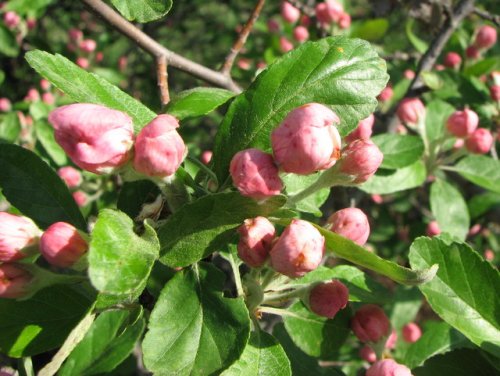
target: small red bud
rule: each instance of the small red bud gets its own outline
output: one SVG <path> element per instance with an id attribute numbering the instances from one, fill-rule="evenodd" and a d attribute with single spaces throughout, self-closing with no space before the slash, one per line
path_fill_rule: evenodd
<path id="1" fill-rule="evenodd" d="M 348 289 L 344 284 L 337 280 L 332 280 L 331 282 L 321 283 L 312 288 L 309 295 L 309 304 L 311 311 L 320 316 L 326 317 L 330 319 L 334 318 L 338 311 L 345 308 L 348 302 L 349 293 Z"/>
<path id="2" fill-rule="evenodd" d="M 389 319 L 387 317 L 384 311 L 376 305 L 369 304 L 361 307 L 354 316 L 351 321 L 351 328 L 360 341 L 365 342 L 376 342 L 389 335 L 390 327 Z"/>
<path id="3" fill-rule="evenodd" d="M 370 177 L 374 175 L 382 162 L 383 158 L 383 154 L 375 144 L 368 140 L 356 140 L 349 144 L 342 152 L 342 157 L 339 163 L 340 172 L 345 174 L 354 176 L 353 183 L 362 183 L 368 180 Z"/>
<path id="4" fill-rule="evenodd" d="M 403 365 L 399 364 L 392 359 L 385 359 L 377 362 L 372 365 L 366 372 L 366 376 L 412 376 L 410 369 Z"/>
<path id="5" fill-rule="evenodd" d="M 438 225 L 437 221 L 431 221 L 427 226 L 426 231 L 426 235 L 430 237 L 432 237 L 440 234 L 441 232 L 439 225 Z"/>
<path id="6" fill-rule="evenodd" d="M 482 128 L 478 128 L 471 134 L 466 138 L 465 145 L 468 151 L 475 154 L 485 154 L 489 152 L 492 146 L 494 141 L 493 137 L 491 133 L 488 129 Z"/>
<path id="7" fill-rule="evenodd" d="M 337 211 L 328 218 L 326 226 L 330 230 L 351 240 L 362 246 L 366 243 L 370 233 L 370 228 L 367 216 L 359 208 L 348 208 Z"/>
<path id="8" fill-rule="evenodd" d="M 473 111 L 468 109 L 464 109 L 463 111 L 457 111 L 452 114 L 448 119 L 446 124 L 448 131 L 452 134 L 457 137 L 463 138 L 475 131 L 479 123 L 479 118 L 477 114 Z"/>
<path id="9" fill-rule="evenodd" d="M 10 298 L 12 299 L 24 297 L 28 292 L 28 286 L 31 281 L 33 276 L 29 272 L 14 264 L 0 264 L 0 298 Z"/>
<path id="10" fill-rule="evenodd" d="M 83 254 L 87 252 L 88 248 L 88 244 L 87 243 L 73 226 L 64 222 L 57 222 L 48 227 L 40 239 L 40 250 L 45 259 L 51 264 L 60 267 L 70 267 L 80 259 Z"/>
<path id="11" fill-rule="evenodd" d="M 246 219 L 243 225 L 239 227 L 238 231 L 240 235 L 240 240 L 237 247 L 239 257 L 248 265 L 252 267 L 261 267 L 267 259 L 275 236 L 275 229 L 272 223 L 267 218 L 261 217 L 257 217 L 252 219 Z"/>
<path id="12" fill-rule="evenodd" d="M 419 326 L 415 323 L 411 322 L 403 326 L 402 331 L 403 340 L 409 343 L 413 343 L 417 341 L 422 335 L 422 332 Z"/>

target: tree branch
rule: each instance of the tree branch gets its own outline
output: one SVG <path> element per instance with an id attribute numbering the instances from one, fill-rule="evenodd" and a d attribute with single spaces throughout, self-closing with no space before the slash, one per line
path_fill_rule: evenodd
<path id="1" fill-rule="evenodd" d="M 255 23 L 259 16 L 265 2 L 265 0 L 258 0 L 256 5 L 251 14 L 248 20 L 244 26 L 239 34 L 237 39 L 233 45 L 229 53 L 226 58 L 220 73 L 230 77 L 230 72 L 235 60 L 245 43 Z"/>
<path id="2" fill-rule="evenodd" d="M 135 43 L 141 48 L 157 59 L 163 56 L 169 65 L 219 87 L 225 88 L 237 93 L 241 92 L 241 88 L 229 77 L 221 73 L 194 62 L 167 49 L 140 30 L 124 18 L 101 0 L 81 0 L 90 7 L 92 11 L 101 17 L 112 26 Z"/>
<path id="3" fill-rule="evenodd" d="M 473 12 L 480 17 L 486 20 L 490 21 L 495 24 L 495 25 L 500 27 L 500 15 L 498 15 L 492 14 L 486 11 L 482 10 L 478 8 L 474 8 L 474 10 Z"/>
<path id="4" fill-rule="evenodd" d="M 160 91 L 161 102 L 162 106 L 162 111 L 165 106 L 169 103 L 170 99 L 168 84 L 167 61 L 166 57 L 162 55 L 157 58 L 157 76 L 158 84 Z"/>

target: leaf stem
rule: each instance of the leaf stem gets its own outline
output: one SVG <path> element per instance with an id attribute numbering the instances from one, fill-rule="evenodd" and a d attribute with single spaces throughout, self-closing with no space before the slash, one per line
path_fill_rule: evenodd
<path id="1" fill-rule="evenodd" d="M 239 297 L 244 296 L 244 291 L 242 285 L 241 277 L 239 269 L 239 266 L 232 253 L 229 253 L 229 255 L 228 259 L 230 263 L 233 273 L 235 281 L 237 292 L 237 296 Z"/>

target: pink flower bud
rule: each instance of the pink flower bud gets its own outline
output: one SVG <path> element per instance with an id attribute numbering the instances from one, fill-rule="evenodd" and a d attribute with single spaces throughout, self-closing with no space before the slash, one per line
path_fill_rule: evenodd
<path id="1" fill-rule="evenodd" d="M 235 154 L 232 159 L 230 165 L 230 173 L 234 184 L 243 196 L 247 196 L 259 200 L 279 194 L 283 187 L 282 182 L 279 176 L 278 168 L 274 163 L 272 156 L 257 149 L 246 149 Z"/>
<path id="2" fill-rule="evenodd" d="M 32 276 L 29 272 L 14 264 L 0 264 L 0 298 L 10 298 L 12 299 L 24 297 L 28 292 L 28 286 L 32 279 Z"/>
<path id="3" fill-rule="evenodd" d="M 479 123 L 479 118 L 477 114 L 473 111 L 468 109 L 464 109 L 463 111 L 457 111 L 452 114 L 448 119 L 446 124 L 449 132 L 455 136 L 462 138 L 467 136 L 475 131 Z"/>
<path id="4" fill-rule="evenodd" d="M 110 173 L 123 165 L 129 160 L 134 137 L 132 119 L 125 113 L 102 106 L 91 104 L 73 104 L 58 108 L 50 113 L 49 120 L 55 130 L 55 138 L 58 143 L 65 151 L 74 163 L 81 168 L 98 174 L 103 173 Z"/>
<path id="5" fill-rule="evenodd" d="M 444 66 L 450 68 L 456 68 L 460 66 L 462 60 L 460 55 L 454 52 L 450 52 L 446 54 L 444 61 Z"/>
<path id="6" fill-rule="evenodd" d="M 8 112 L 10 111 L 12 107 L 11 102 L 8 98 L 0 98 L 0 112 Z"/>
<path id="7" fill-rule="evenodd" d="M 341 139 L 336 126 L 340 121 L 337 115 L 327 107 L 317 103 L 310 103 L 297 108 L 290 112 L 279 126 L 272 133 L 271 137 L 273 153 L 277 162 L 284 171 L 292 173 L 307 175 L 319 170 L 325 170 L 334 165 L 340 155 Z"/>
<path id="8" fill-rule="evenodd" d="M 493 261 L 495 258 L 495 253 L 490 249 L 486 249 L 484 252 L 484 258 L 488 261 Z"/>
<path id="9" fill-rule="evenodd" d="M 10 262 L 27 257 L 29 252 L 28 248 L 31 248 L 37 244 L 40 236 L 40 231 L 33 221 L 29 218 L 4 212 L 0 212 L 0 262 Z"/>
<path id="10" fill-rule="evenodd" d="M 80 171 L 70 166 L 66 166 L 59 169 L 57 172 L 59 176 L 66 184 L 69 188 L 73 188 L 78 186 L 80 185 L 82 181 L 82 177 Z"/>
<path id="11" fill-rule="evenodd" d="M 406 69 L 403 74 L 405 78 L 409 80 L 413 80 L 415 76 L 415 72 L 414 71 L 410 69 Z"/>
<path id="12" fill-rule="evenodd" d="M 341 13 L 340 18 L 339 16 L 338 24 L 341 29 L 346 29 L 350 27 L 351 23 L 351 16 L 347 13 L 343 12 L 345 13 Z"/>
<path id="13" fill-rule="evenodd" d="M 369 140 L 355 140 L 346 147 L 343 151 L 339 166 L 340 171 L 345 174 L 354 176 L 353 183 L 358 184 L 367 181 L 370 177 L 374 175 L 382 162 L 383 158 L 383 154 L 375 144 Z"/>
<path id="14" fill-rule="evenodd" d="M 36 26 L 37 24 L 37 20 L 34 18 L 28 18 L 27 21 L 27 26 L 29 30 L 33 30 Z"/>
<path id="15" fill-rule="evenodd" d="M 295 7 L 287 1 L 283 1 L 281 4 L 281 15 L 285 22 L 289 23 L 293 23 L 297 22 L 300 16 L 300 10 Z"/>
<path id="16" fill-rule="evenodd" d="M 377 359 L 375 351 L 369 346 L 368 345 L 364 345 L 359 351 L 359 356 L 364 360 L 370 363 L 372 363 L 376 362 Z"/>
<path id="17" fill-rule="evenodd" d="M 20 22 L 20 17 L 16 12 L 12 11 L 7 11 L 4 15 L 4 22 L 6 26 L 10 29 L 13 29 L 17 27 Z"/>
<path id="18" fill-rule="evenodd" d="M 270 19 L 269 21 L 268 19 L 267 26 L 270 33 L 277 33 L 280 31 L 280 27 L 279 23 L 275 20 L 274 19 Z"/>
<path id="19" fill-rule="evenodd" d="M 83 57 L 78 57 L 76 61 L 76 64 L 83 69 L 88 69 L 90 65 L 89 60 Z"/>
<path id="20" fill-rule="evenodd" d="M 40 88 L 41 86 L 42 90 L 47 91 L 51 88 L 51 85 L 49 81 L 45 79 L 41 79 L 40 82 Z"/>
<path id="21" fill-rule="evenodd" d="M 466 56 L 471 59 L 477 59 L 480 57 L 480 53 L 478 49 L 474 46 L 472 45 L 466 48 Z"/>
<path id="22" fill-rule="evenodd" d="M 494 141 L 493 137 L 491 133 L 488 129 L 482 128 L 478 128 L 471 134 L 466 138 L 465 145 L 468 151 L 475 154 L 485 154 L 489 152 L 492 146 Z"/>
<path id="23" fill-rule="evenodd" d="M 453 149 L 456 150 L 457 150 L 463 147 L 465 143 L 464 139 L 459 138 L 457 139 L 456 139 L 453 145 Z"/>
<path id="24" fill-rule="evenodd" d="M 367 140 L 371 138 L 372 132 L 373 127 L 375 120 L 373 113 L 366 118 L 362 120 L 358 123 L 357 128 L 353 131 L 347 136 L 345 138 L 346 142 L 350 143 L 357 139 L 362 139 Z"/>
<path id="25" fill-rule="evenodd" d="M 248 265 L 252 267 L 261 267 L 267 259 L 275 236 L 275 229 L 272 223 L 267 218 L 261 217 L 257 217 L 252 219 L 246 219 L 243 225 L 239 227 L 238 231 L 240 235 L 240 239 L 237 248 L 239 257 Z"/>
<path id="26" fill-rule="evenodd" d="M 50 105 L 54 105 L 55 101 L 54 95 L 52 93 L 48 92 L 42 94 L 42 101 L 47 104 Z"/>
<path id="27" fill-rule="evenodd" d="M 476 235 L 479 234 L 482 229 L 481 225 L 479 224 L 475 224 L 469 229 L 468 236 L 472 236 L 471 237 Z"/>
<path id="28" fill-rule="evenodd" d="M 403 340 L 409 343 L 413 343 L 417 341 L 422 335 L 422 332 L 419 326 L 415 323 L 411 322 L 403 326 L 402 331 Z"/>
<path id="29" fill-rule="evenodd" d="M 250 70 L 251 66 L 251 60 L 245 58 L 241 58 L 237 61 L 237 65 L 240 69 L 245 70 Z"/>
<path id="30" fill-rule="evenodd" d="M 441 232 L 439 225 L 438 225 L 437 221 L 431 221 L 427 226 L 426 231 L 426 235 L 430 237 L 432 237 L 440 234 Z"/>
<path id="31" fill-rule="evenodd" d="M 362 246 L 366 243 L 370 233 L 370 227 L 367 216 L 359 208 L 347 208 L 338 211 L 331 215 L 327 220 L 326 226 L 329 230 L 334 232 L 353 241 Z"/>
<path id="32" fill-rule="evenodd" d="M 340 18 L 344 12 L 343 5 L 334 0 L 327 0 L 323 2 L 316 5 L 315 10 L 316 16 L 319 22 L 324 26 L 326 26 L 334 22 L 339 22 Z"/>
<path id="33" fill-rule="evenodd" d="M 118 63 L 119 70 L 122 72 L 126 70 L 127 68 L 128 62 L 128 58 L 125 56 L 123 56 L 119 58 Z"/>
<path id="34" fill-rule="evenodd" d="M 100 51 L 96 53 L 95 58 L 96 62 L 100 62 L 104 59 L 104 55 L 103 52 Z"/>
<path id="35" fill-rule="evenodd" d="M 419 121 L 419 120 L 425 116 L 425 108 L 423 103 L 417 98 L 407 98 L 402 100 L 398 107 L 397 111 L 397 115 L 402 122 L 411 125 L 416 125 Z"/>
<path id="36" fill-rule="evenodd" d="M 309 39 L 309 32 L 307 28 L 303 26 L 296 26 L 293 31 L 293 35 L 294 39 L 300 43 L 304 42 Z"/>
<path id="37" fill-rule="evenodd" d="M 79 207 L 82 207 L 86 205 L 88 201 L 88 197 L 87 194 L 82 191 L 76 191 L 72 193 L 73 198 Z"/>
<path id="38" fill-rule="evenodd" d="M 209 150 L 205 150 L 201 155 L 201 162 L 207 165 L 209 164 L 212 158 L 213 154 L 213 152 Z"/>
<path id="39" fill-rule="evenodd" d="M 294 46 L 293 45 L 289 40 L 284 37 L 280 37 L 279 42 L 280 46 L 280 50 L 284 53 L 286 53 L 292 50 L 293 50 Z"/>
<path id="40" fill-rule="evenodd" d="M 173 175 L 181 165 L 185 156 L 187 150 L 181 137 L 176 130 L 179 126 L 178 120 L 174 117 L 170 115 L 165 114 L 158 116 L 141 130 L 137 137 L 135 145 L 134 168 L 143 174 L 148 176 L 165 177 Z"/>
<path id="41" fill-rule="evenodd" d="M 278 272 L 292 278 L 300 277 L 317 268 L 323 259 L 325 239 L 315 227 L 309 223 L 305 221 L 297 219 L 293 219 L 290 225 L 286 227 L 276 243 L 274 245 L 270 252 L 271 262 L 272 267 Z"/>
<path id="42" fill-rule="evenodd" d="M 390 331 L 390 323 L 384 311 L 376 305 L 369 304 L 361 307 L 354 316 L 351 321 L 351 328 L 358 339 L 362 342 L 378 342 L 383 338 L 388 336 Z"/>
<path id="43" fill-rule="evenodd" d="M 75 41 L 80 41 L 83 37 L 83 33 L 81 30 L 74 28 L 72 29 L 70 29 L 68 33 L 69 35 L 70 40 Z"/>
<path id="44" fill-rule="evenodd" d="M 492 100 L 496 101 L 500 101 L 500 85 L 495 85 L 491 86 L 489 90 L 490 90 L 490 95 L 492 99 Z"/>
<path id="45" fill-rule="evenodd" d="M 391 333 L 387 339 L 385 346 L 388 349 L 394 349 L 396 345 L 398 337 L 396 330 L 392 329 Z"/>
<path id="46" fill-rule="evenodd" d="M 384 201 L 383 197 L 381 195 L 377 194 L 373 194 L 372 196 L 371 194 L 371 199 L 374 203 L 378 204 L 382 204 Z"/>
<path id="47" fill-rule="evenodd" d="M 326 317 L 330 319 L 334 318 L 338 311 L 345 308 L 348 302 L 349 293 L 348 289 L 344 284 L 337 280 L 332 280 L 332 281 L 315 285 L 311 290 L 309 296 L 309 303 L 311 311 L 320 316 Z"/>
<path id="48" fill-rule="evenodd" d="M 475 39 L 474 46 L 480 49 L 488 49 L 494 45 L 495 45 L 497 38 L 497 32 L 494 27 L 487 25 L 483 25 L 478 31 Z"/>
<path id="49" fill-rule="evenodd" d="M 434 68 L 435 68 L 436 71 L 443 71 L 447 68 L 442 64 L 436 64 Z"/>
<path id="50" fill-rule="evenodd" d="M 261 70 L 266 68 L 267 66 L 267 64 L 263 61 L 259 61 L 257 64 L 257 69 L 261 69 Z"/>
<path id="51" fill-rule="evenodd" d="M 40 239 L 40 250 L 44 258 L 51 264 L 60 267 L 70 267 L 80 259 L 82 255 L 86 253 L 88 249 L 88 244 L 79 233 L 76 228 L 69 224 L 64 222 L 57 222 L 48 227 Z"/>
<path id="52" fill-rule="evenodd" d="M 310 17 L 306 15 L 302 15 L 302 17 L 300 19 L 300 24 L 305 27 L 307 28 L 308 27 L 311 25 L 311 19 Z"/>
<path id="53" fill-rule="evenodd" d="M 393 93 L 393 88 L 390 86 L 386 86 L 380 93 L 377 98 L 380 102 L 386 102 L 390 100 L 393 96 L 394 92 Z"/>
<path id="54" fill-rule="evenodd" d="M 412 376 L 410 369 L 403 365 L 399 364 L 392 359 L 385 359 L 377 362 L 372 365 L 366 372 L 366 376 Z"/>
<path id="55" fill-rule="evenodd" d="M 37 89 L 33 88 L 30 88 L 27 93 L 27 94 L 24 99 L 25 101 L 34 102 L 39 101 L 40 99 L 40 95 Z"/>

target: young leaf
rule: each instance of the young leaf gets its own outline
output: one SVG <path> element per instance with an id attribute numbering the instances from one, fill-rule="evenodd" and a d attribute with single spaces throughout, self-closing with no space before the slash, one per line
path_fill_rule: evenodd
<path id="1" fill-rule="evenodd" d="M 426 134 L 429 140 L 432 141 L 441 142 L 440 140 L 444 135 L 446 130 L 445 125 L 448 118 L 455 110 L 454 106 L 446 102 L 439 100 L 433 100 L 426 105 L 426 117 L 425 121 L 426 125 Z"/>
<path id="2" fill-rule="evenodd" d="M 383 134 L 372 137 L 372 141 L 377 145 L 384 155 L 382 163 L 380 167 L 390 169 L 396 169 L 408 166 L 419 160 L 422 155 L 424 150 L 424 146 L 421 138 L 417 136 L 389 134 Z"/>
<path id="3" fill-rule="evenodd" d="M 53 127 L 45 120 L 40 120 L 35 123 L 35 132 L 37 139 L 43 147 L 43 148 L 52 159 L 58 166 L 64 166 L 68 164 L 68 158 L 65 152 L 59 145 L 55 140 Z"/>
<path id="4" fill-rule="evenodd" d="M 229 366 L 240 357 L 248 341 L 250 330 L 250 320 L 243 298 L 233 299 L 224 298 L 221 291 L 224 281 L 224 274 L 210 264 L 201 263 L 179 273 L 166 284 L 151 314 L 147 332 L 142 345 L 145 366 L 156 375 L 188 375 L 215 374 Z"/>
<path id="5" fill-rule="evenodd" d="M 157 20 L 165 16 L 169 11 L 172 6 L 172 0 L 111 0 L 112 4 L 117 8 L 122 15 L 130 21 L 136 21 L 141 23 L 145 23 Z"/>
<path id="6" fill-rule="evenodd" d="M 415 287 L 397 286 L 391 306 L 390 320 L 394 329 L 399 330 L 406 324 L 414 320 L 419 311 L 423 301 L 423 297 L 420 291 Z"/>
<path id="7" fill-rule="evenodd" d="M 79 209 L 65 184 L 50 167 L 31 151 L 16 145 L 1 144 L 0 149 L 0 185 L 3 193 L 10 203 L 24 214 L 32 219 L 42 228 L 46 228 L 52 224 L 59 221 L 67 222 L 82 230 L 86 231 L 86 223 Z"/>
<path id="8" fill-rule="evenodd" d="M 459 161 L 455 166 L 449 167 L 449 169 L 457 172 L 466 179 L 477 185 L 500 194 L 500 162 L 489 157 L 480 155 L 470 155 Z"/>
<path id="9" fill-rule="evenodd" d="M 0 24 L 0 53 L 8 57 L 16 57 L 19 53 L 19 45 L 16 41 L 14 34 L 2 24 Z"/>
<path id="10" fill-rule="evenodd" d="M 21 125 L 18 116 L 16 112 L 10 112 L 4 116 L 0 124 L 0 142 L 5 141 L 14 143 L 18 138 L 21 131 Z"/>
<path id="11" fill-rule="evenodd" d="M 468 203 L 468 208 L 471 218 L 474 219 L 479 217 L 491 209 L 500 205 L 500 194 L 492 192 L 488 192 L 478 195 L 473 196 Z"/>
<path id="12" fill-rule="evenodd" d="M 465 243 L 446 242 L 442 239 L 435 237 L 431 239 L 422 237 L 417 239 L 411 246 L 409 257 L 412 268 L 424 268 L 436 263 L 440 266 L 436 277 L 428 283 L 419 286 L 434 311 L 446 322 L 461 332 L 468 338 L 477 345 L 496 356 L 500 356 L 500 301 L 498 297 L 498 289 L 500 285 L 500 273 Z"/>
<path id="13" fill-rule="evenodd" d="M 377 104 L 376 97 L 385 86 L 388 79 L 385 62 L 380 58 L 367 41 L 342 37 L 329 37 L 313 42 L 308 42 L 298 47 L 275 62 L 262 72 L 247 90 L 233 101 L 217 133 L 214 150 L 214 163 L 215 171 L 221 183 L 225 182 L 228 175 L 229 165 L 232 158 L 238 151 L 253 147 L 266 151 L 270 151 L 270 134 L 291 110 L 304 104 L 314 102 L 325 104 L 333 110 L 341 120 L 339 128 L 341 135 L 345 135 L 354 129 L 360 120 L 366 118 L 375 108 Z"/>

